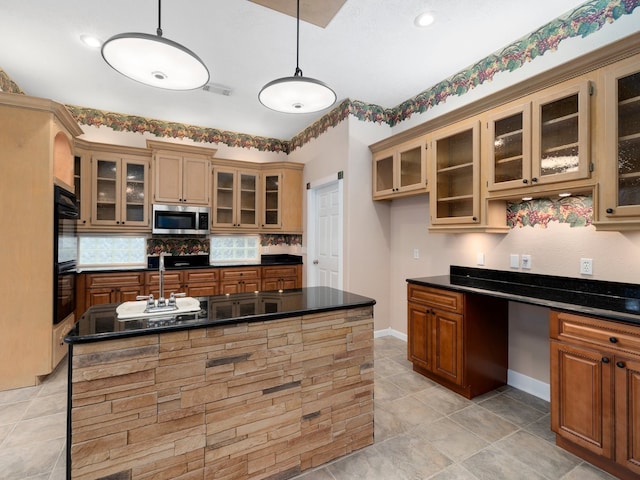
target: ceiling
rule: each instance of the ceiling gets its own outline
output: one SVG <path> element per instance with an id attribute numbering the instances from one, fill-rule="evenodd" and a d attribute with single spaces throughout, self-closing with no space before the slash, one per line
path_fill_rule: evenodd
<path id="1" fill-rule="evenodd" d="M 326 113 L 304 114 L 282 114 L 268 110 L 258 102 L 257 95 L 264 84 L 277 78 L 293 75 L 296 61 L 296 19 L 249 0 L 163 0 L 162 5 L 162 26 L 164 37 L 182 44 L 200 56 L 210 70 L 212 90 L 171 91 L 144 86 L 118 74 L 103 61 L 99 48 L 89 48 L 80 41 L 80 34 L 91 34 L 103 40 L 123 32 L 155 33 L 158 19 L 156 0 L 59 0 L 44 7 L 42 0 L 20 0 L 0 3 L 0 66 L 27 94 L 51 99 L 67 104 L 284 140 L 288 140 Z M 346 0 L 325 28 L 302 21 L 300 27 L 300 66 L 305 76 L 322 80 L 335 90 L 339 102 L 347 98 L 391 108 L 582 4 L 583 0 L 536 0 L 535 6 L 528 0 Z M 413 22 L 417 14 L 429 10 L 436 16 L 435 24 L 418 29 Z M 269 0 L 279 4 L 288 4 L 295 11 L 295 0 Z M 230 88 L 228 96 L 217 92 L 216 85 Z M 319 0 L 303 0 L 301 10 L 305 16 L 305 1 L 317 6 Z"/>

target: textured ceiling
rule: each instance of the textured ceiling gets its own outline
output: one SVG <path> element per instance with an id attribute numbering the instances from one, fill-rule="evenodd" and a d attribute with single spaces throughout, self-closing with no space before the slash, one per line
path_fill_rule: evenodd
<path id="1" fill-rule="evenodd" d="M 210 69 L 211 83 L 230 88 L 229 96 L 200 90 L 176 92 L 143 86 L 118 74 L 103 61 L 99 50 L 86 47 L 79 39 L 81 34 L 92 34 L 104 40 L 116 34 L 130 31 L 154 34 L 157 26 L 157 2 L 153 0 L 112 0 L 108 1 L 66 0 L 47 2 L 40 0 L 21 0 L 0 2 L 0 66 L 27 94 L 49 98 L 67 104 L 281 139 L 289 139 L 325 113 L 297 115 L 272 112 L 258 103 L 257 94 L 263 85 L 276 78 L 293 75 L 295 67 L 295 18 L 246 0 L 165 0 L 162 4 L 162 26 L 165 37 L 183 44 L 198 54 Z M 533 4 L 527 0 L 458 0 L 446 2 L 431 0 L 346 0 L 325 28 L 302 22 L 300 28 L 300 66 L 306 76 L 324 81 L 336 91 L 339 102 L 347 98 L 388 107 L 393 107 L 582 4 L 581 0 L 538 0 Z M 433 11 L 437 21 L 430 27 L 416 28 L 413 23 L 415 16 L 425 10 Z"/>

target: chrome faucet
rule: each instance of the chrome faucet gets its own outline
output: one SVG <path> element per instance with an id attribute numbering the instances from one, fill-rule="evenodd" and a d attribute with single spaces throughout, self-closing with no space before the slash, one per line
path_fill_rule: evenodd
<path id="1" fill-rule="evenodd" d="M 165 307 L 166 301 L 164 295 L 164 274 L 165 270 L 164 257 L 164 253 L 160 253 L 159 258 L 159 297 L 157 307 Z"/>

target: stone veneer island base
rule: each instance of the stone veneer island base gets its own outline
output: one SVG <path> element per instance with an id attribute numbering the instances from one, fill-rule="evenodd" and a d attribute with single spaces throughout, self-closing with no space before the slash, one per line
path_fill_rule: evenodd
<path id="1" fill-rule="evenodd" d="M 373 383 L 373 300 L 370 305 L 265 321 L 245 321 L 96 341 L 70 342 L 68 473 L 72 479 L 285 479 L 373 443 L 374 430 Z"/>

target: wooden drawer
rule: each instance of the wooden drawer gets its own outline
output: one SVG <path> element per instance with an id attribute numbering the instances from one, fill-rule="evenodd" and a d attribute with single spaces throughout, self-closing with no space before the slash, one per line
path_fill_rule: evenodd
<path id="1" fill-rule="evenodd" d="M 216 282 L 218 278 L 218 269 L 196 269 L 192 270 L 184 270 L 184 279 L 185 283 L 192 283 L 196 282 L 207 283 Z"/>
<path id="2" fill-rule="evenodd" d="M 280 266 L 262 266 L 262 279 L 276 278 L 291 277 L 296 277 L 298 272 L 298 265 L 288 265 L 284 266 L 282 265 Z"/>
<path id="3" fill-rule="evenodd" d="M 220 281 L 233 281 L 253 279 L 259 279 L 261 267 L 248 267 L 246 268 L 224 268 L 220 270 Z"/>
<path id="4" fill-rule="evenodd" d="M 164 271 L 164 281 L 165 285 L 172 284 L 182 284 L 182 271 Z M 148 285 L 159 285 L 159 281 L 160 277 L 159 272 L 155 271 L 153 272 L 146 272 L 145 277 L 145 283 L 148 287 Z"/>
<path id="5" fill-rule="evenodd" d="M 598 346 L 616 350 L 634 353 L 640 353 L 640 327 L 607 320 L 603 320 L 585 316 L 555 311 L 550 312 L 550 338 L 588 346 Z"/>
<path id="6" fill-rule="evenodd" d="M 122 273 L 96 274 L 86 274 L 86 288 L 112 287 L 113 286 L 117 287 L 124 285 L 142 285 L 144 280 L 144 273 L 142 272 L 136 273 L 124 272 Z"/>
<path id="7" fill-rule="evenodd" d="M 462 313 L 463 309 L 463 294 L 447 290 L 421 286 L 413 284 L 408 284 L 408 301 L 410 302 L 428 305 L 432 307 L 458 313 Z"/>

